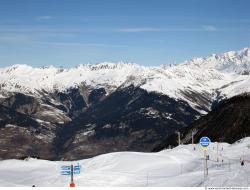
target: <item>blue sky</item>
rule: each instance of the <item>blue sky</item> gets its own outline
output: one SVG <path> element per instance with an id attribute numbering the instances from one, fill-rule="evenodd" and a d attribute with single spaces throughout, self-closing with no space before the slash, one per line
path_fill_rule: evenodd
<path id="1" fill-rule="evenodd" d="M 107 61 L 113 62 L 122 60 L 137 63 L 143 65 L 157 65 L 183 61 L 195 57 L 204 56 L 214 53 L 240 49 L 250 45 L 250 1 L 246 0 L 70 0 L 0 0 L 0 67 L 15 64 L 27 64 L 35 66 L 50 65 L 69 67 L 82 63 L 93 63 Z"/>

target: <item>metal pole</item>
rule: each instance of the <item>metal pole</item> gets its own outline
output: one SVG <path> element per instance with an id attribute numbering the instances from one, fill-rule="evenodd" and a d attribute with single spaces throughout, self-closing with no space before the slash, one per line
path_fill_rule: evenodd
<path id="1" fill-rule="evenodd" d="M 196 149 L 194 143 L 194 131 L 192 131 L 192 144 L 194 145 L 193 149 L 195 150 Z"/>
<path id="2" fill-rule="evenodd" d="M 194 132 L 192 130 L 192 144 L 194 144 L 194 140 L 193 135 L 194 137 Z"/>
<path id="3" fill-rule="evenodd" d="M 74 174 L 74 167 L 72 163 L 70 167 L 71 175 L 71 180 L 70 187 L 75 187 L 73 176 Z"/>
<path id="4" fill-rule="evenodd" d="M 204 151 L 204 181 L 205 183 L 206 175 L 206 160 L 205 162 L 206 156 L 206 151 Z"/>
<path id="5" fill-rule="evenodd" d="M 71 184 L 73 184 L 74 183 L 73 178 L 73 172 L 74 174 L 73 168 L 73 164 L 71 164 Z"/>
<path id="6" fill-rule="evenodd" d="M 182 175 L 183 171 L 182 173 L 183 167 L 181 163 L 180 167 L 181 171 L 180 171 Z"/>
<path id="7" fill-rule="evenodd" d="M 181 142 L 180 137 L 180 132 L 177 132 L 178 136 L 178 143 L 180 146 Z"/>
<path id="8" fill-rule="evenodd" d="M 206 179 L 206 178 L 208 175 L 208 168 L 207 157 L 206 150 L 204 150 L 204 183 Z"/>
<path id="9" fill-rule="evenodd" d="M 147 187 L 149 184 L 148 185 L 149 180 L 149 174 L 147 172 Z"/>
<path id="10" fill-rule="evenodd" d="M 219 158 L 218 155 L 219 157 L 218 153 L 219 147 L 219 143 L 217 141 L 217 162 L 219 162 Z"/>
<path id="11" fill-rule="evenodd" d="M 208 161 L 207 156 L 207 154 L 205 159 L 206 163 L 206 176 L 208 176 L 208 166 L 207 159 Z"/>

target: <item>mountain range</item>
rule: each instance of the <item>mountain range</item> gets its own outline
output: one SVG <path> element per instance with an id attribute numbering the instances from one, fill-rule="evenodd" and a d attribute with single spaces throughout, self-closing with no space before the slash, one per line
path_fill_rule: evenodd
<path id="1" fill-rule="evenodd" d="M 30 156 L 53 160 L 70 160 L 90 157 L 104 153 L 118 151 L 150 151 L 162 146 L 163 142 L 177 131 L 194 125 L 222 105 L 228 105 L 222 103 L 237 96 L 250 92 L 250 47 L 241 50 L 212 55 L 202 58 L 195 58 L 176 65 L 163 65 L 156 67 L 142 66 L 132 63 L 119 62 L 115 63 L 83 64 L 71 69 L 57 68 L 52 66 L 36 68 L 26 65 L 15 65 L 0 69 L 0 159 L 17 158 L 22 158 Z M 202 130 L 208 126 L 206 122 L 195 128 Z"/>

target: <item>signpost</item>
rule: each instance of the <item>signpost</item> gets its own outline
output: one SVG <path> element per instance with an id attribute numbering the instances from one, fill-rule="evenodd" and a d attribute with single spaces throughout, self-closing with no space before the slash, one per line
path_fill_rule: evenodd
<path id="1" fill-rule="evenodd" d="M 202 137 L 200 140 L 200 145 L 201 145 L 203 150 L 206 151 L 207 150 L 209 145 L 211 142 L 211 140 L 207 137 Z"/>
<path id="2" fill-rule="evenodd" d="M 75 187 L 74 178 L 74 174 L 80 174 L 80 172 L 81 166 L 79 164 L 79 163 L 76 165 L 72 165 L 74 164 L 61 166 L 61 175 L 70 175 L 71 177 L 70 187 Z"/>
<path id="3" fill-rule="evenodd" d="M 206 152 L 208 149 L 208 147 L 211 142 L 211 140 L 207 137 L 202 137 L 200 140 L 200 144 L 202 148 L 202 149 L 204 152 L 204 179 L 205 181 L 207 174 L 208 176 L 208 170 L 207 161 L 208 157 L 206 153 Z"/>

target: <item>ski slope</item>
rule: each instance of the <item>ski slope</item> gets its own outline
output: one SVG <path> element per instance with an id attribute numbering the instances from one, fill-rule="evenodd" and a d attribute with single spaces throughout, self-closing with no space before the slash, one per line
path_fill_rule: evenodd
<path id="1" fill-rule="evenodd" d="M 81 164 L 81 174 L 75 176 L 75 182 L 76 186 L 250 186 L 250 163 L 245 162 L 244 166 L 240 166 L 240 159 L 250 160 L 250 136 L 235 144 L 219 143 L 218 148 L 219 162 L 216 162 L 217 158 L 217 143 L 212 143 L 209 147 L 208 153 L 210 158 L 208 162 L 209 174 L 205 181 L 203 173 L 204 164 L 203 153 L 198 144 L 181 145 L 173 149 L 167 149 L 157 153 L 121 152 L 105 154 L 96 157 L 74 162 Z M 70 164 L 70 162 L 64 161 L 51 161 L 32 159 L 26 160 L 8 160 L 0 161 L 0 186 L 68 186 L 71 178 L 67 176 L 60 175 L 60 166 Z"/>

